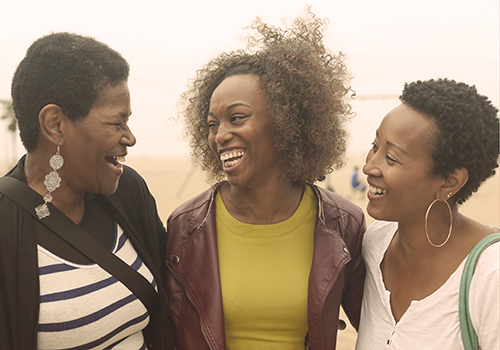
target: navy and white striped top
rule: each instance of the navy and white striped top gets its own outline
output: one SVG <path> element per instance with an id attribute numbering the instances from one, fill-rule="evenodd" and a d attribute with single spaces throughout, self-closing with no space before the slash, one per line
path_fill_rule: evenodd
<path id="1" fill-rule="evenodd" d="M 53 350 L 64 349 L 147 349 L 142 332 L 149 322 L 149 315 L 146 308 L 127 287 L 96 264 L 83 265 L 70 262 L 55 255 L 38 245 L 38 255 L 40 286 L 40 305 L 38 339 L 38 349 L 49 349 Z M 115 239 L 112 252 L 143 275 L 156 289 L 156 282 L 152 274 L 139 257 L 134 248 L 119 225 L 115 224 Z"/>

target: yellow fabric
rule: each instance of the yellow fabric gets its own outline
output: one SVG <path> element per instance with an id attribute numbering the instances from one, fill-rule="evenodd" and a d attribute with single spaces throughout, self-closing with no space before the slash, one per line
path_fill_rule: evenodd
<path id="1" fill-rule="evenodd" d="M 303 197 L 297 210 L 290 218 L 283 222 L 270 225 L 254 225 L 242 223 L 231 216 L 225 207 L 219 193 L 216 197 L 216 221 L 226 340 L 228 349 L 303 349 L 305 336 L 308 330 L 307 301 L 309 275 L 313 256 L 314 230 L 316 214 L 316 198 L 310 186 L 305 186 Z"/>

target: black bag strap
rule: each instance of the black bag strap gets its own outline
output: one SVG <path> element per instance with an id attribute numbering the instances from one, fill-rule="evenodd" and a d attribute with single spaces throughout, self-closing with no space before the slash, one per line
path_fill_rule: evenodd
<path id="1" fill-rule="evenodd" d="M 55 233 L 61 238 L 97 264 L 124 284 L 145 306 L 149 313 L 150 317 L 155 317 L 158 310 L 158 296 L 156 291 L 149 281 L 137 271 L 112 253 L 99 242 L 71 220 L 51 203 L 48 204 L 51 215 L 41 220 L 37 217 L 34 208 L 43 202 L 42 196 L 21 181 L 15 178 L 5 176 L 0 179 L 0 192 L 2 193 L 23 208 L 39 222 Z"/>

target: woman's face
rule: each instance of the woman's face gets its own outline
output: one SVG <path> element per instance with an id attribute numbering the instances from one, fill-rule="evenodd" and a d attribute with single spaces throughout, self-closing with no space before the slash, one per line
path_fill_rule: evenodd
<path id="1" fill-rule="evenodd" d="M 220 160 L 230 184 L 237 187 L 248 188 L 261 185 L 269 181 L 274 181 L 279 172 L 279 168 L 276 160 L 273 134 L 266 107 L 266 97 L 260 86 L 260 77 L 247 74 L 228 77 L 214 90 L 210 102 L 210 108 L 207 118 L 207 123 L 209 127 L 209 134 L 208 139 L 210 147 Z"/>
<path id="2" fill-rule="evenodd" d="M 96 102 L 92 107 L 88 115 L 81 120 L 67 123 L 64 132 L 64 143 L 61 147 L 61 152 L 66 164 L 60 169 L 61 178 L 76 192 L 85 191 L 107 195 L 114 193 L 123 170 L 122 165 L 117 161 L 117 157 L 126 157 L 128 147 L 134 146 L 136 140 L 127 124 L 131 112 L 129 91 L 127 82 L 123 82 L 116 85 L 105 88 Z"/>
<path id="3" fill-rule="evenodd" d="M 429 204 L 435 199 L 442 182 L 442 178 L 431 174 L 433 163 L 430 153 L 431 142 L 436 130 L 434 124 L 427 118 L 402 103 L 387 114 L 378 128 L 373 146 L 367 156 L 363 171 L 367 176 L 367 180 L 370 186 L 368 194 L 369 202 L 367 208 L 368 213 L 376 219 L 390 221 L 408 221 L 412 220 L 421 221 Z"/>

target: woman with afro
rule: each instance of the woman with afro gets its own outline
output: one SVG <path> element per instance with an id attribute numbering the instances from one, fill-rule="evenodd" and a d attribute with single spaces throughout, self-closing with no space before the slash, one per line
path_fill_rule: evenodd
<path id="1" fill-rule="evenodd" d="M 407 83 L 400 98 L 402 103 L 386 115 L 376 133 L 376 137 L 363 169 L 369 184 L 367 212 L 377 220 L 366 232 L 363 242 L 363 256 L 366 264 L 367 274 L 357 349 L 464 349 L 469 333 L 459 317 L 459 296 L 464 296 L 468 303 L 461 309 L 470 313 L 469 329 L 477 334 L 469 339 L 483 350 L 499 348 L 499 260 L 498 227 L 491 227 L 475 221 L 459 213 L 459 208 L 498 167 L 499 145 L 499 128 L 498 109 L 473 86 L 446 79 Z M 461 277 L 464 270 L 467 256 L 478 242 L 497 238 L 497 242 L 488 246 L 479 257 L 471 283 L 467 299 L 461 286 Z"/>
<path id="2" fill-rule="evenodd" d="M 314 185 L 335 168 L 342 167 L 347 135 L 345 125 L 352 113 L 346 97 L 350 89 L 343 55 L 330 53 L 323 44 L 324 22 L 309 12 L 280 29 L 257 20 L 251 26 L 257 33 L 248 39 L 248 49 L 221 54 L 199 71 L 190 89 L 183 96 L 185 103 L 183 113 L 194 158 L 215 184 L 212 188 L 183 204 L 172 213 L 167 222 L 166 281 L 178 349 L 335 349 L 338 325 L 346 326 L 338 317 L 341 304 L 353 325 L 358 326 L 365 270 L 361 255 L 361 243 L 366 224 L 362 210 L 344 198 Z"/>

